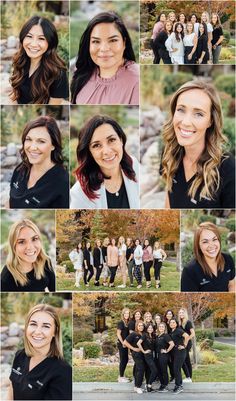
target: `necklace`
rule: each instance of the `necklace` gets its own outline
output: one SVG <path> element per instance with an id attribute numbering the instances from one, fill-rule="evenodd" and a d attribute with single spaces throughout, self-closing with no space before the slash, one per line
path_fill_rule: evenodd
<path id="1" fill-rule="evenodd" d="M 116 181 L 117 182 L 114 182 L 110 180 L 105 181 L 105 186 L 107 191 L 111 194 L 117 196 L 115 197 L 119 197 L 120 193 L 120 192 L 122 185 L 123 180 L 121 174 Z"/>

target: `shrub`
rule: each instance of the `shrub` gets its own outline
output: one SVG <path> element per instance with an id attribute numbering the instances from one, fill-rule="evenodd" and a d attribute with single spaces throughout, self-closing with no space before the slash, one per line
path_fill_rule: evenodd
<path id="1" fill-rule="evenodd" d="M 223 31 L 224 39 L 222 43 L 223 46 L 227 45 L 229 43 L 230 39 L 230 32 L 226 30 Z"/>
<path id="2" fill-rule="evenodd" d="M 216 224 L 216 217 L 211 215 L 201 215 L 199 219 L 199 223 L 208 222 L 210 222 Z"/>
<path id="3" fill-rule="evenodd" d="M 203 329 L 205 330 L 200 329 L 196 329 L 195 331 L 196 337 L 197 342 L 201 342 L 200 343 L 207 339 L 211 341 L 209 341 L 209 346 L 211 347 L 213 345 L 214 339 L 214 331 L 209 329 Z"/>
<path id="4" fill-rule="evenodd" d="M 205 365 L 214 364 L 218 363 L 217 362 L 217 358 L 215 354 L 211 351 L 209 350 L 205 350 L 207 351 L 203 351 L 200 355 L 200 362 Z"/>
<path id="5" fill-rule="evenodd" d="M 231 49 L 226 48 L 222 48 L 220 55 L 220 60 L 230 60 L 232 58 L 232 54 L 230 50 Z"/>
<path id="6" fill-rule="evenodd" d="M 191 260 L 193 257 L 193 240 L 189 240 L 183 248 L 182 247 L 181 253 L 182 265 L 183 267 L 187 265 Z"/>
<path id="7" fill-rule="evenodd" d="M 170 95 L 176 91 L 180 86 L 192 79 L 192 75 L 191 73 L 179 72 L 175 74 L 166 74 L 162 83 L 163 89 L 163 94 L 166 95 Z"/>
<path id="8" fill-rule="evenodd" d="M 234 118 L 235 114 L 235 99 L 232 99 L 229 103 L 228 107 L 227 116 L 230 117 Z"/>
<path id="9" fill-rule="evenodd" d="M 71 364 L 72 356 L 72 338 L 71 327 L 68 325 L 63 325 L 62 331 L 63 347 L 63 351 L 65 360 L 70 364 Z"/>
<path id="10" fill-rule="evenodd" d="M 235 123 L 233 118 L 225 117 L 224 119 L 223 132 L 226 136 L 228 139 L 228 143 L 226 147 L 228 151 L 230 151 L 233 155 L 234 153 L 234 143 Z"/>
<path id="11" fill-rule="evenodd" d="M 66 271 L 67 273 L 71 273 L 75 271 L 73 263 L 69 260 L 65 260 L 64 262 L 63 260 L 63 266 L 65 263 L 66 267 Z"/>
<path id="12" fill-rule="evenodd" d="M 93 339 L 93 333 L 92 329 L 86 328 L 82 328 L 74 330 L 73 337 L 73 342 L 76 343 L 85 341 L 92 341 Z"/>
<path id="13" fill-rule="evenodd" d="M 203 350 L 207 350 L 211 349 L 212 343 L 211 345 L 211 340 L 207 339 L 204 339 L 203 341 L 199 343 L 199 347 L 201 351 Z"/>
<path id="14" fill-rule="evenodd" d="M 78 342 L 75 346 L 76 349 L 78 349 L 82 347 L 84 348 L 84 353 L 85 359 L 93 358 L 97 358 L 101 352 L 101 346 L 93 342 Z"/>
<path id="15" fill-rule="evenodd" d="M 226 75 L 220 74 L 215 80 L 215 84 L 216 88 L 220 91 L 225 92 L 230 95 L 234 98 L 235 96 L 235 91 L 234 78 L 234 74 L 230 74 Z"/>
<path id="16" fill-rule="evenodd" d="M 229 218 L 231 219 L 228 219 L 225 225 L 229 230 L 230 232 L 234 232 L 235 230 L 235 219 L 233 218 Z"/>
<path id="17" fill-rule="evenodd" d="M 114 355 L 116 352 L 116 348 L 113 342 L 108 340 L 105 340 L 102 344 L 102 350 L 104 355 Z"/>

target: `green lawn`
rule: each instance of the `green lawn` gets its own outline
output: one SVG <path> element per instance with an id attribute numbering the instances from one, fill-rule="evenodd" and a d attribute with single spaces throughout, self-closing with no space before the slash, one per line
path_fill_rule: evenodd
<path id="1" fill-rule="evenodd" d="M 151 271 L 152 283 L 152 287 L 147 289 L 146 286 L 145 279 L 143 282 L 143 287 L 138 291 L 179 291 L 179 287 L 180 277 L 179 272 L 176 271 L 176 267 L 175 263 L 171 262 L 164 262 L 163 266 L 161 270 L 161 288 L 157 289 L 155 287 L 154 272 L 152 267 Z M 136 290 L 137 284 L 134 279 L 134 287 L 129 287 L 129 279 L 127 279 L 127 287 L 124 289 L 116 287 L 119 285 L 123 283 L 120 277 L 116 277 L 115 282 L 116 286 L 112 288 L 102 286 L 98 287 L 94 287 L 94 278 L 92 278 L 92 282 L 90 286 L 86 287 L 82 281 L 80 288 L 74 287 L 74 280 L 70 278 L 70 279 L 58 277 L 57 280 L 57 290 L 60 291 L 68 290 L 83 291 L 103 291 L 101 290 L 110 291 L 128 291 L 128 292 Z M 102 280 L 99 281 L 102 283 Z"/>
<path id="2" fill-rule="evenodd" d="M 234 362 L 235 356 L 235 348 L 231 346 L 220 344 L 215 341 L 213 348 L 218 351 L 217 354 L 218 362 L 213 365 L 199 365 L 193 369 L 193 382 L 234 382 L 235 378 L 235 366 Z M 106 367 L 102 366 L 93 366 L 87 367 L 83 366 L 81 367 L 77 367 L 73 369 L 73 381 L 90 382 L 94 381 L 109 382 L 113 382 L 117 381 L 118 373 L 118 366 Z M 130 379 L 132 379 L 132 366 L 128 366 L 126 370 L 126 376 Z"/>

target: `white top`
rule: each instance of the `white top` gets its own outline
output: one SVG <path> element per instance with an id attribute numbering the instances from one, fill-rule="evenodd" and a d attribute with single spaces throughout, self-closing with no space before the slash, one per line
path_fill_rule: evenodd
<path id="1" fill-rule="evenodd" d="M 69 253 L 69 257 L 74 266 L 75 271 L 76 270 L 79 269 L 82 269 L 83 265 L 83 253 L 81 249 L 79 252 L 75 249 Z"/>
<path id="2" fill-rule="evenodd" d="M 168 38 L 165 43 L 165 45 L 169 53 L 170 59 L 171 57 L 172 64 L 184 64 L 184 47 L 183 42 L 182 40 L 178 41 L 176 40 L 176 36 L 174 32 L 172 32 L 170 36 Z M 173 49 L 178 49 L 174 52 L 173 53 Z"/>
<path id="3" fill-rule="evenodd" d="M 194 31 L 198 38 L 199 32 L 199 23 L 197 22 L 195 23 L 194 24 Z"/>
<path id="4" fill-rule="evenodd" d="M 186 34 L 183 39 L 184 46 L 188 46 L 190 47 L 194 46 L 194 44 L 195 32 L 194 32 L 190 34 Z"/>
<path id="5" fill-rule="evenodd" d="M 108 209 L 107 203 L 106 190 L 103 182 L 100 188 L 96 193 L 100 196 L 94 200 L 90 200 L 86 195 L 82 189 L 78 180 L 73 186 L 70 191 L 70 209 Z M 135 157 L 132 157 L 133 163 L 133 168 L 135 172 L 136 176 L 137 182 L 131 180 L 122 172 L 123 179 L 125 186 L 128 198 L 130 209 L 140 209 L 139 190 L 139 163 Z"/>
<path id="6" fill-rule="evenodd" d="M 126 253 L 127 247 L 125 243 L 124 242 L 121 246 L 121 247 L 118 248 L 118 255 L 121 256 L 124 254 L 125 251 Z"/>
<path id="7" fill-rule="evenodd" d="M 134 251 L 134 260 L 136 265 L 141 265 L 142 263 L 143 250 L 141 245 L 137 245 Z"/>
<path id="8" fill-rule="evenodd" d="M 209 22 L 205 25 L 207 25 L 207 30 L 208 34 L 209 32 L 213 32 L 213 27 L 211 23 Z"/>
<path id="9" fill-rule="evenodd" d="M 162 260 L 163 256 L 160 249 L 156 249 L 158 250 L 153 250 L 153 258 L 155 259 Z"/>

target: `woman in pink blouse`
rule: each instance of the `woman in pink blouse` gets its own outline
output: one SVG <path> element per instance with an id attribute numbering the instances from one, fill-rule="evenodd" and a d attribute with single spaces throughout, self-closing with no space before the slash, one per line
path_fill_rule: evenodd
<path id="1" fill-rule="evenodd" d="M 150 270 L 152 266 L 153 262 L 153 255 L 152 248 L 149 243 L 149 240 L 147 239 L 144 240 L 143 251 L 143 255 L 142 257 L 144 269 L 144 274 L 146 281 L 146 287 L 149 288 L 151 287 L 151 281 Z"/>
<path id="2" fill-rule="evenodd" d="M 161 13 L 158 17 L 155 24 L 153 28 L 151 39 L 151 46 L 154 53 L 154 57 L 153 64 L 159 64 L 160 62 L 160 58 L 159 54 L 157 50 L 153 45 L 156 38 L 159 33 L 163 30 L 164 30 L 164 24 L 166 20 L 166 15 L 163 13 Z"/>
<path id="3" fill-rule="evenodd" d="M 81 38 L 76 65 L 76 69 L 73 76 L 71 86 L 71 100 L 73 104 L 126 104 L 139 105 L 139 68 L 135 61 L 135 57 L 130 37 L 128 32 L 121 18 L 113 12 L 102 12 L 94 17 L 89 23 Z"/>
<path id="4" fill-rule="evenodd" d="M 111 287 L 115 287 L 114 282 L 119 262 L 118 247 L 116 246 L 116 242 L 115 238 L 113 238 L 111 239 L 111 243 L 112 244 L 108 245 L 107 252 L 107 263 L 111 273 L 109 286 Z"/>

